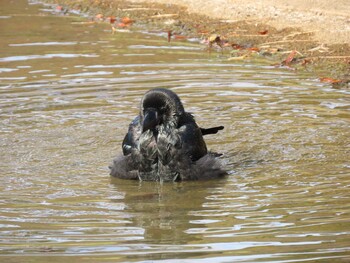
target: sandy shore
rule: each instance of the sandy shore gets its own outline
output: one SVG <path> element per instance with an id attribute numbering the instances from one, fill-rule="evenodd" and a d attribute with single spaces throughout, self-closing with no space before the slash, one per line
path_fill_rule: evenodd
<path id="1" fill-rule="evenodd" d="M 350 43 L 350 0 L 338 0 L 334 2 L 327 0 L 261 0 L 257 1 L 233 0 L 153 0 L 156 2 L 166 4 L 174 4 L 183 6 L 187 9 L 189 13 L 197 13 L 206 15 L 212 18 L 229 21 L 240 21 L 244 20 L 253 23 L 263 23 L 274 27 L 278 30 L 282 30 L 289 27 L 298 27 L 305 32 L 312 32 L 314 39 L 324 44 Z M 139 0 L 132 0 L 132 2 L 143 2 L 148 3 L 151 1 Z"/>
<path id="2" fill-rule="evenodd" d="M 144 25 L 150 30 L 154 29 L 170 33 L 172 41 L 185 41 L 189 36 L 204 39 L 210 42 L 209 49 L 220 51 L 227 55 L 229 60 L 251 59 L 255 57 L 264 58 L 278 65 L 286 66 L 296 70 L 312 71 L 316 76 L 328 82 L 350 88 L 350 0 L 338 0 L 336 4 L 329 4 L 328 0 L 261 0 L 257 1 L 231 0 L 125 0 L 41 0 L 63 6 L 62 10 L 74 10 L 90 14 L 90 20 L 109 23 L 111 17 L 115 18 L 111 24 L 112 28 L 124 27 L 131 28 L 135 25 Z M 129 19 L 133 22 L 125 25 L 120 23 L 123 17 Z"/>

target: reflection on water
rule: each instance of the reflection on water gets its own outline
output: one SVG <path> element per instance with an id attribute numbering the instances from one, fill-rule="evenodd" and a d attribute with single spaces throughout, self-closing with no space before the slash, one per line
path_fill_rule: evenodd
<path id="1" fill-rule="evenodd" d="M 87 25 L 76 23 L 81 18 L 49 15 L 40 5 L 29 5 L 24 1 L 5 0 L 0 11 L 0 150 L 1 156 L 0 171 L 0 262 L 48 262 L 65 262 L 67 255 L 86 262 L 152 262 L 157 261 L 180 262 L 298 262 L 302 261 L 343 262 L 350 260 L 350 200 L 349 191 L 350 179 L 349 146 L 350 92 L 346 90 L 335 90 L 308 75 L 259 63 L 242 62 L 234 64 L 217 54 L 206 54 L 196 43 L 174 42 L 168 45 L 165 38 L 158 35 L 135 31 L 110 34 L 108 24 Z M 225 129 L 220 136 L 207 136 L 208 148 L 224 153 L 223 162 L 231 174 L 225 179 L 216 181 L 160 184 L 149 182 L 140 183 L 109 178 L 107 166 L 114 156 L 121 151 L 121 143 L 129 123 L 138 112 L 138 104 L 143 93 L 154 87 L 169 87 L 180 95 L 187 110 L 193 113 L 201 126 L 225 125 Z"/>

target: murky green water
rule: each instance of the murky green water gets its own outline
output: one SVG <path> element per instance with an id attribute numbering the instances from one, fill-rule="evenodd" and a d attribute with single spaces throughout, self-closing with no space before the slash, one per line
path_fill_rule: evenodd
<path id="1" fill-rule="evenodd" d="M 215 53 L 208 55 L 197 43 L 185 42 L 167 43 L 164 36 L 138 32 L 121 32 L 111 35 L 107 24 L 83 25 L 80 18 L 52 15 L 41 10 L 44 6 L 28 4 L 24 1 L 2 0 L 0 15 L 0 262 L 287 262 L 350 262 L 350 129 L 350 91 L 333 89 L 308 75 L 259 63 L 246 61 L 235 64 Z M 180 95 L 187 110 L 193 112 L 200 126 L 224 125 L 225 129 L 219 136 L 206 136 L 209 149 L 224 153 L 223 161 L 230 174 L 225 180 L 203 182 L 165 183 L 125 181 L 109 178 L 107 165 L 121 150 L 121 143 L 129 123 L 138 112 L 138 104 L 144 91 L 156 87 L 169 87 Z"/>

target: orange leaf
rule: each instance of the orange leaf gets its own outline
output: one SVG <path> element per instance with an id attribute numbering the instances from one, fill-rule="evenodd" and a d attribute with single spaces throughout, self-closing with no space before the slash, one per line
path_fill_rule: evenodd
<path id="1" fill-rule="evenodd" d="M 56 5 L 56 10 L 58 11 L 62 11 L 63 10 L 63 6 L 58 5 L 57 7 Z"/>
<path id="2" fill-rule="evenodd" d="M 285 65 L 289 66 L 292 61 L 295 57 L 295 56 L 297 53 L 297 51 L 295 50 L 293 50 L 284 61 L 283 61 Z"/>
<path id="3" fill-rule="evenodd" d="M 179 40 L 184 39 L 188 38 L 186 36 L 178 35 L 174 35 L 174 38 Z"/>
<path id="4" fill-rule="evenodd" d="M 135 21 L 132 20 L 128 17 L 124 17 L 121 19 L 122 23 L 126 24 L 125 25 L 133 23 Z"/>
<path id="5" fill-rule="evenodd" d="M 248 48 L 248 50 L 258 52 L 260 51 L 260 49 L 256 47 L 250 47 L 252 48 Z"/>
<path id="6" fill-rule="evenodd" d="M 326 77 L 322 77 L 321 79 L 320 77 L 320 81 L 326 83 L 332 83 L 332 84 L 336 83 L 340 83 L 342 81 L 340 80 Z"/>
<path id="7" fill-rule="evenodd" d="M 265 31 L 259 31 L 258 33 L 261 35 L 266 35 L 268 32 L 268 30 L 263 30 Z"/>

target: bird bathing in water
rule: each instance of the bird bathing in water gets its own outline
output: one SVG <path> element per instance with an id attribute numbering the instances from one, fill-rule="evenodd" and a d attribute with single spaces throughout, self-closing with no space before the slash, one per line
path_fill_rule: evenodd
<path id="1" fill-rule="evenodd" d="M 127 179 L 138 179 L 144 181 L 171 181 L 194 180 L 218 178 L 227 174 L 221 167 L 217 158 L 220 154 L 208 152 L 203 136 L 209 134 L 215 134 L 225 127 L 221 126 L 206 129 L 199 127 L 196 123 L 194 118 L 190 113 L 186 112 L 180 99 L 172 90 L 158 88 L 147 91 L 141 100 L 140 111 L 138 116 L 130 123 L 128 131 L 122 143 L 123 156 L 117 157 L 110 167 L 110 175 L 118 178 Z"/>

